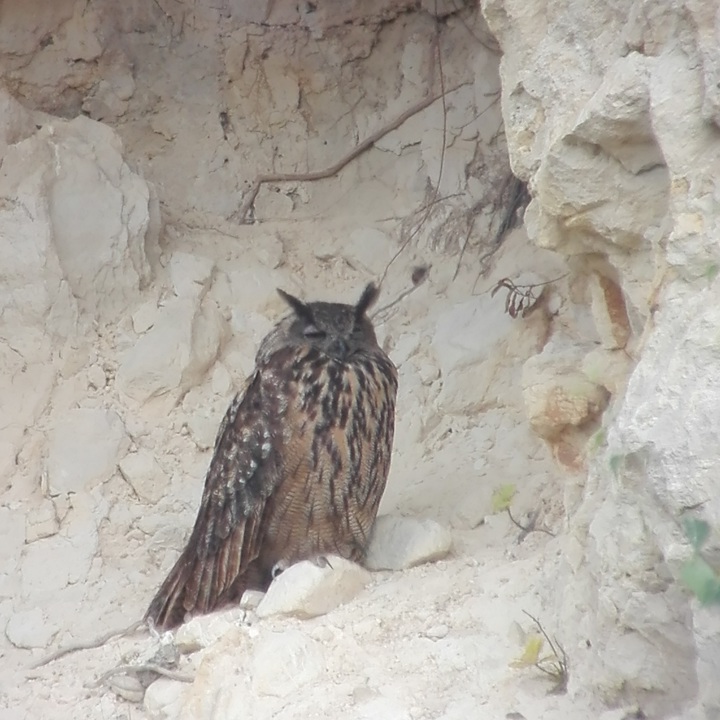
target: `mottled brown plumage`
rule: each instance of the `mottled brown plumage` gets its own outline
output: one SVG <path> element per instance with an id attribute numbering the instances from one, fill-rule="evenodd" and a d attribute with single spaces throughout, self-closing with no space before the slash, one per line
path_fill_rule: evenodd
<path id="1" fill-rule="evenodd" d="M 220 427 L 206 479 L 200 509 L 188 544 L 151 603 L 145 617 L 161 628 L 174 628 L 190 616 L 205 613 L 239 600 L 246 589 L 266 589 L 275 574 L 294 562 L 333 553 L 362 562 L 389 470 L 398 372 L 378 343 L 366 312 L 377 296 L 376 288 L 369 284 L 356 305 L 315 302 L 307 304 L 279 290 L 292 310 L 263 340 L 256 357 L 256 366 L 243 392 L 235 396 Z"/>

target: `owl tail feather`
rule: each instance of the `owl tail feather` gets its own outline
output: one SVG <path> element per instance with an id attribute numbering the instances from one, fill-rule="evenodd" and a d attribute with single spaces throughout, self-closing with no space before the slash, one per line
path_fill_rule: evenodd
<path id="1" fill-rule="evenodd" d="M 190 548 L 186 548 L 162 584 L 149 606 L 145 616 L 145 620 L 152 623 L 158 630 L 167 630 L 175 628 L 184 622 L 188 613 L 192 608 L 186 607 L 186 590 L 188 581 L 193 573 L 193 567 L 197 561 L 197 558 L 188 557 Z"/>
<path id="2" fill-rule="evenodd" d="M 250 589 L 266 590 L 271 578 L 270 572 L 258 561 L 252 562 L 240 572 L 239 552 L 242 547 L 243 526 L 234 529 L 235 538 L 212 556 L 200 556 L 192 539 L 188 544 L 153 599 L 145 615 L 145 622 L 151 622 L 159 630 L 173 629 L 195 615 L 207 613 L 240 601 L 245 590 Z"/>

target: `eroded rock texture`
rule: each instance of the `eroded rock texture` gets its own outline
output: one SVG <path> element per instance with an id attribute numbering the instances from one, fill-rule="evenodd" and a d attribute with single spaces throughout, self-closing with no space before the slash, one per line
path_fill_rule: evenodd
<path id="1" fill-rule="evenodd" d="M 0 7 L 0 395 L 5 406 L 0 418 L 0 708 L 25 717 L 120 717 L 144 698 L 138 717 L 413 718 L 521 717 L 599 717 L 608 704 L 638 703 L 649 717 L 719 717 L 720 613 L 698 607 L 677 579 L 687 551 L 679 520 L 689 511 L 719 527 L 718 465 L 718 240 L 718 10 L 711 0 L 597 3 L 541 0 L 456 0 L 115 2 L 110 0 L 25 0 Z M 356 567 L 339 574 L 315 566 L 278 584 L 272 610 L 239 609 L 194 621 L 173 639 L 119 640 L 93 653 L 70 656 L 26 679 L 23 668 L 42 652 L 137 620 L 188 536 L 220 417 L 252 366 L 256 345 L 284 309 L 274 287 L 311 299 L 344 300 L 382 276 L 384 293 L 375 318 L 380 340 L 400 369 L 396 450 L 369 573 Z M 537 615 L 570 655 L 570 695 L 550 697 L 537 677 L 512 665 L 530 628 L 524 610 Z M 167 650 L 192 683 L 127 676 L 90 691 L 85 684 L 125 658 L 147 663 Z M 510 172 L 508 160 L 533 197 L 522 230 L 495 241 Z M 503 277 L 541 294 L 533 313 L 512 319 L 492 290 Z M 524 533 L 493 508 L 492 494 L 501 484 L 514 487 L 513 514 L 547 532 Z M 283 176 L 251 190 L 267 173 Z"/>
<path id="2" fill-rule="evenodd" d="M 715 2 L 522 3 L 487 0 L 484 13 L 502 48 L 503 107 L 512 165 L 531 184 L 533 200 L 528 211 L 528 230 L 535 243 L 568 255 L 572 267 L 584 277 L 602 354 L 637 361 L 623 393 L 621 383 L 606 383 L 608 365 L 595 362 L 596 380 L 614 394 L 584 490 L 571 501 L 562 597 L 556 607 L 572 637 L 571 688 L 598 687 L 610 701 L 639 697 L 660 716 L 693 712 L 699 717 L 717 717 L 720 709 L 716 678 L 720 660 L 717 618 L 694 602 L 677 581 L 680 561 L 688 555 L 679 520 L 687 513 L 703 516 L 715 528 L 720 527 L 720 456 L 716 439 L 720 422 L 720 355 L 717 348 L 719 286 L 716 279 L 720 246 L 720 145 L 717 120 L 717 46 L 720 16 Z"/>

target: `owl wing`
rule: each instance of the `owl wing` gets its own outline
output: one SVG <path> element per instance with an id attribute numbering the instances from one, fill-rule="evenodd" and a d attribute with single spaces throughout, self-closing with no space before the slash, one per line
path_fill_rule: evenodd
<path id="1" fill-rule="evenodd" d="M 149 606 L 146 616 L 161 628 L 170 628 L 182 623 L 186 616 L 208 612 L 216 608 L 239 576 L 247 572 L 260 553 L 263 531 L 263 516 L 267 508 L 267 501 L 282 478 L 281 449 L 279 445 L 282 441 L 282 417 L 288 403 L 283 401 L 283 353 L 277 353 L 251 377 L 243 393 L 237 396 L 228 409 L 218 432 L 213 455 L 207 474 L 201 503 L 191 536 L 183 552 Z M 252 573 L 248 573 L 248 582 L 252 583 Z M 243 588 L 232 588 L 239 593 Z"/>

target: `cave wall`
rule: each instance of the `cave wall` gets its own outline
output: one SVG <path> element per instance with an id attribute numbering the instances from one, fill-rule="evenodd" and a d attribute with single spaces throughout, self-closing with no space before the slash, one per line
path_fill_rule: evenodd
<path id="1" fill-rule="evenodd" d="M 709 521 L 716 545 L 720 505 L 716 435 L 718 426 L 717 274 L 720 233 L 718 222 L 720 140 L 718 120 L 717 44 L 720 16 L 715 2 L 522 3 L 486 1 L 482 10 L 502 48 L 503 109 L 512 168 L 530 183 L 533 199 L 526 216 L 528 233 L 535 243 L 567 255 L 570 266 L 587 280 L 589 305 L 595 308 L 601 285 L 613 289 L 615 313 L 593 313 L 606 361 L 614 355 L 631 359 L 626 387 L 622 381 L 596 441 L 585 485 L 569 496 L 565 570 L 560 579 L 569 591 L 556 607 L 574 638 L 572 687 L 595 686 L 611 701 L 642 697 L 660 716 L 693 708 L 698 717 L 717 717 L 720 709 L 715 678 L 719 667 L 717 611 L 701 607 L 677 581 L 681 562 L 689 556 L 680 519 L 689 514 Z"/>
<path id="2" fill-rule="evenodd" d="M 459 718 L 494 690 L 475 691 L 467 667 L 476 663 L 507 688 L 507 616 L 495 627 L 477 608 L 485 588 L 513 587 L 510 606 L 537 602 L 552 618 L 570 658 L 570 702 L 636 703 L 658 717 L 717 717 L 718 622 L 712 609 L 701 608 L 677 582 L 688 549 L 679 522 L 688 511 L 718 526 L 716 362 L 718 231 L 718 12 L 713 3 L 486 1 L 482 5 L 442 1 L 144 3 L 33 1 L 1 4 L 0 238 L 2 393 L 6 403 L 0 445 L 2 479 L 0 613 L 8 662 L 92 632 L 100 620 L 119 626 L 136 617 L 184 541 L 220 414 L 252 365 L 253 349 L 282 307 L 272 293 L 276 284 L 305 297 L 338 297 L 389 268 L 383 287 L 387 303 L 411 288 L 414 270 L 427 266 L 429 279 L 379 318 L 380 337 L 402 371 L 395 469 L 384 506 L 440 518 L 454 528 L 458 558 L 434 574 L 430 617 L 413 616 L 400 579 L 385 607 L 382 584 L 364 610 L 394 618 L 390 655 L 382 655 L 389 630 L 365 624 L 356 633 L 374 646 L 379 664 L 402 655 L 410 682 L 385 698 L 379 669 L 357 693 L 377 713 L 414 718 L 412 700 L 455 702 Z M 500 481 L 518 483 L 517 512 L 541 507 L 560 535 L 551 546 L 512 550 L 490 515 L 492 489 Z M 485 259 L 497 220 L 498 189 L 509 175 L 507 158 L 533 197 L 524 218 L 532 245 L 516 232 L 489 266 Z M 523 278 L 530 283 L 554 280 L 540 311 L 517 324 L 497 310 L 489 294 L 499 277 Z M 264 183 L 246 217 L 241 206 L 259 173 L 303 174 L 328 167 L 418 103 L 424 105 L 331 178 Z M 447 622 L 461 631 L 417 669 L 404 637 Z M 218 686 L 208 668 L 230 658 L 216 647 L 191 695 L 199 702 Z M 274 695 L 272 672 L 256 712 L 294 706 Z M 58 699 L 46 686 L 32 698 L 38 714 Z M 70 694 L 81 681 L 73 671 L 54 686 Z M 268 656 L 277 627 L 257 647 L 257 657 Z M 327 718 L 344 688 L 321 699 Z M 515 585 L 502 574 L 528 559 Z M 301 702 L 315 708 L 320 699 L 297 686 Z M 337 631 L 333 641 L 344 659 L 348 646 Z M 317 650 L 312 668 L 335 662 Z M 420 576 L 408 586 L 424 593 Z"/>
<path id="3" fill-rule="evenodd" d="M 497 693 L 516 648 L 505 641 L 520 604 L 538 602 L 527 576 L 542 576 L 541 542 L 525 543 L 508 580 L 503 556 L 515 530 L 503 516 L 486 523 L 498 481 L 516 482 L 519 517 L 540 503 L 549 525 L 560 521 L 556 469 L 544 444 L 523 420 L 521 363 L 543 348 L 554 314 L 568 311 L 561 296 L 523 322 L 514 322 L 489 292 L 499 276 L 515 274 L 521 256 L 530 283 L 563 275 L 554 253 L 530 246 L 520 229 L 495 244 L 510 173 L 502 128 L 497 49 L 476 4 L 446 3 L 297 3 L 36 2 L 0 4 L 2 74 L 0 140 L 0 265 L 2 301 L 0 395 L 8 408 L 0 422 L 0 629 L 0 712 L 32 716 L 233 717 L 249 711 L 257 717 L 335 717 L 347 705 L 349 717 L 408 717 L 422 713 L 463 713 Z M 188 537 L 219 422 L 234 392 L 242 387 L 260 340 L 286 308 L 274 290 L 278 286 L 306 299 L 355 300 L 366 281 L 384 278 L 375 321 L 380 340 L 398 366 L 401 378 L 393 469 L 381 510 L 432 520 L 450 529 L 457 551 L 445 563 L 374 575 L 366 591 L 332 615 L 304 622 L 283 618 L 232 624 L 229 638 L 204 639 L 181 657 L 195 683 L 157 679 L 140 707 L 125 706 L 134 689 L 89 685 L 122 658 L 154 657 L 156 639 L 119 638 L 94 651 L 75 653 L 32 672 L 27 666 L 46 652 L 137 621 Z M 368 148 L 329 178 L 263 184 L 247 218 L 239 210 L 258 173 L 301 174 L 328 167 L 373 136 Z M 491 701 L 499 712 L 509 701 L 504 692 Z M 490 657 L 494 670 L 477 675 Z"/>

